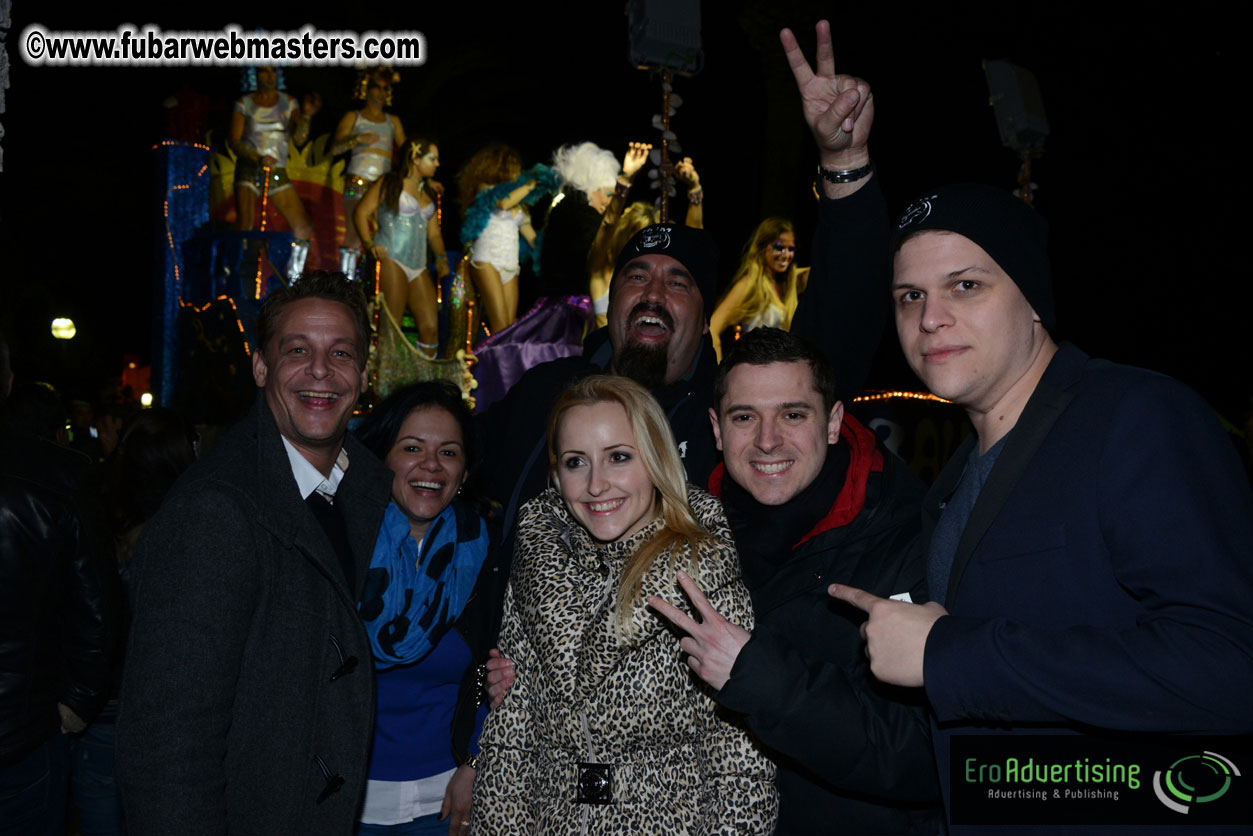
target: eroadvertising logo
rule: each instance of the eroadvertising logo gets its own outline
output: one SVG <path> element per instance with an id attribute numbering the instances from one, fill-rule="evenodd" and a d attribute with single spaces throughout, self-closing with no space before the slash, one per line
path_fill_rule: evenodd
<path id="1" fill-rule="evenodd" d="M 1199 755 L 1193 754 L 1178 759 L 1167 770 L 1154 772 L 1153 787 L 1158 799 L 1165 807 L 1187 816 L 1196 805 L 1203 805 L 1218 801 L 1232 788 L 1233 778 L 1241 777 L 1240 771 L 1231 760 L 1217 753 L 1206 751 Z"/>
<path id="2" fill-rule="evenodd" d="M 1253 762 L 1253 742 L 1246 738 L 1180 738 L 1132 736 L 990 734 L 953 736 L 950 753 L 951 823 L 969 825 L 1047 824 L 1068 825 L 1253 825 L 1253 793 L 1241 792 L 1242 766 Z"/>

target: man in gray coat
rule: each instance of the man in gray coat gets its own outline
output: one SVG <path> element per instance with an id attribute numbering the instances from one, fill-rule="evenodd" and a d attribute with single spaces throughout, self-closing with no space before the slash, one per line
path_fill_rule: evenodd
<path id="1" fill-rule="evenodd" d="M 368 327 L 363 296 L 339 274 L 314 273 L 270 296 L 258 317 L 254 377 L 262 391 L 248 417 L 182 478 L 143 535 L 136 550 L 134 615 L 124 677 L 118 733 L 118 772 L 131 833 L 340 834 L 351 832 L 365 784 L 374 703 L 370 648 L 355 608 L 390 489 L 391 475 L 366 449 L 345 434 L 350 415 L 367 382 L 365 367 Z"/>

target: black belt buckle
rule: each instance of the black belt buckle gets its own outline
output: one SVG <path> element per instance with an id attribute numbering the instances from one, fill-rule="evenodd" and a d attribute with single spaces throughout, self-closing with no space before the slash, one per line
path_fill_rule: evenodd
<path id="1" fill-rule="evenodd" d="M 612 764 L 579 762 L 575 764 L 578 769 L 576 784 L 576 803 L 599 804 L 613 804 L 612 775 Z"/>

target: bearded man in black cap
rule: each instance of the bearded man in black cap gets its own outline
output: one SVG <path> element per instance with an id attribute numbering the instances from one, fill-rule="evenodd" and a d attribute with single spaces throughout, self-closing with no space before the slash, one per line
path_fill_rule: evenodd
<path id="1" fill-rule="evenodd" d="M 935 720 L 934 743 L 953 834 L 989 808 L 992 787 L 965 767 L 976 762 L 1126 763 L 1129 757 L 1106 732 L 1137 732 L 1135 743 L 1164 740 L 1146 733 L 1237 735 L 1253 732 L 1248 696 L 1253 686 L 1253 496 L 1237 455 L 1208 406 L 1186 386 L 1158 374 L 1090 358 L 1073 345 L 1053 341 L 1054 310 L 1045 223 L 1032 209 L 1003 191 L 981 186 L 948 186 L 912 204 L 895 229 L 893 299 L 898 335 L 907 361 L 931 391 L 964 407 L 975 430 L 949 462 L 924 500 L 923 526 L 932 603 L 918 605 L 884 599 L 848 586 L 833 586 L 830 594 L 868 612 L 865 634 L 873 674 L 889 684 L 925 687 Z M 1088 833 L 1104 829 L 1091 811 L 1063 820 L 1047 818 L 1064 806 L 1054 799 L 1033 806 L 1017 799 L 997 825 L 1071 824 Z M 1128 793 L 1142 785 L 1104 772 L 1050 779 L 1057 788 Z M 1221 800 L 1201 773 L 1175 775 L 1215 815 Z M 1049 755 L 1033 748 L 1032 735 L 1049 735 Z M 1210 745 L 1230 756 L 1239 744 L 1230 739 Z M 1177 799 L 1172 812 L 1156 808 L 1159 817 L 1189 812 Z"/>
<path id="2" fill-rule="evenodd" d="M 549 476 L 544 444 L 548 412 L 557 395 L 572 382 L 588 374 L 610 372 L 634 378 L 650 389 L 668 416 L 689 481 L 704 486 L 719 459 L 707 414 L 712 402 L 717 361 L 707 334 L 709 316 L 715 303 L 717 255 L 711 238 L 702 230 L 664 222 L 639 231 L 620 253 L 609 289 L 608 326 L 587 336 L 582 357 L 562 358 L 531 368 L 503 399 L 479 417 L 478 429 L 483 443 L 487 492 L 506 506 L 504 521 L 507 549 L 517 508 L 543 490 Z M 867 145 L 875 113 L 868 83 L 861 79 L 836 72 L 829 25 L 819 22 L 817 64 L 812 71 L 789 29 L 780 34 L 817 149 L 821 201 L 812 254 L 811 278 L 790 329 L 811 343 L 832 361 L 842 397 L 852 398 L 861 389 L 887 317 L 882 301 L 881 277 L 886 274 L 886 215 Z"/>
<path id="3" fill-rule="evenodd" d="M 530 369 L 503 399 L 480 417 L 478 428 L 486 449 L 487 474 L 494 481 L 487 491 L 506 506 L 505 529 L 509 536 L 516 510 L 546 487 L 548 466 L 545 450 L 545 427 L 549 409 L 562 389 L 587 374 L 609 372 L 631 377 L 649 388 L 667 414 L 689 481 L 704 485 L 719 459 L 706 412 L 713 401 L 713 381 L 718 365 L 708 335 L 708 320 L 715 299 L 716 249 L 707 232 L 676 224 L 657 224 L 640 231 L 627 243 L 617 261 L 609 292 L 608 325 L 585 340 L 583 356 L 553 360 Z M 864 377 L 881 327 L 877 318 L 856 313 L 857 305 L 832 306 L 825 322 L 817 316 L 798 317 L 796 331 L 806 333 L 805 321 L 812 325 L 811 341 L 833 352 L 836 342 L 863 337 L 856 352 L 841 352 L 838 372 L 853 394 Z M 805 301 L 824 309 L 822 284 L 826 275 L 874 276 L 876 272 L 861 265 L 854 268 L 835 263 L 815 275 Z M 821 243 L 840 221 L 831 221 L 817 236 Z M 856 295 L 846 284 L 841 293 Z M 859 251 L 851 251 L 851 258 L 861 258 Z"/>
<path id="4" fill-rule="evenodd" d="M 705 477 L 714 468 L 716 454 L 705 415 L 711 396 L 716 359 L 708 339 L 708 308 L 714 297 L 716 249 L 706 232 L 674 224 L 657 224 L 640 231 L 628 242 L 617 263 L 610 288 L 609 325 L 586 339 L 583 356 L 553 360 L 530 369 L 504 398 L 478 418 L 478 432 L 485 448 L 485 474 L 491 481 L 487 492 L 506 506 L 505 533 L 511 537 L 514 517 L 521 505 L 541 492 L 547 484 L 546 424 L 550 408 L 559 393 L 574 381 L 589 374 L 609 372 L 631 377 L 648 387 L 666 411 L 690 478 Z"/>
<path id="5" fill-rule="evenodd" d="M 719 458 L 707 412 L 714 403 L 714 380 L 718 366 L 708 333 L 708 319 L 715 302 L 716 252 L 706 232 L 675 224 L 660 224 L 644 229 L 628 242 L 619 256 L 609 290 L 608 326 L 586 337 L 583 356 L 558 359 L 530 369 L 503 399 L 479 417 L 477 429 L 483 444 L 487 491 L 504 505 L 505 554 L 512 554 L 512 530 L 518 508 L 547 486 L 546 423 L 551 404 L 565 387 L 585 375 L 607 371 L 631 377 L 648 387 L 667 414 L 690 483 L 706 486 Z M 825 20 L 817 24 L 817 61 L 811 68 L 790 29 L 780 35 L 816 147 L 818 164 L 819 220 L 813 243 L 811 278 L 792 323 L 791 332 L 805 339 L 830 360 L 841 398 L 853 398 L 863 384 L 887 317 L 881 289 L 886 267 L 888 217 L 867 146 L 875 112 L 869 84 L 857 77 L 836 72 L 830 27 Z M 488 684 L 495 703 L 514 679 L 507 659 L 489 660 Z"/>

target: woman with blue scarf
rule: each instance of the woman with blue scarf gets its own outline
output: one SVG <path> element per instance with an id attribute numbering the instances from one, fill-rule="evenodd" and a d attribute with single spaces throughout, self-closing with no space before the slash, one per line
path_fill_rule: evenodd
<path id="1" fill-rule="evenodd" d="M 475 504 L 459 496 L 475 461 L 471 414 L 457 389 L 444 382 L 423 382 L 398 390 L 376 408 L 359 430 L 359 437 L 394 473 L 392 497 L 380 529 L 359 610 L 372 645 L 377 681 L 377 711 L 367 790 L 358 834 L 459 834 L 468 825 L 471 789 L 474 782 L 478 733 L 483 719 L 481 662 L 494 643 L 505 581 L 485 524 Z"/>

